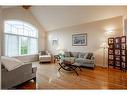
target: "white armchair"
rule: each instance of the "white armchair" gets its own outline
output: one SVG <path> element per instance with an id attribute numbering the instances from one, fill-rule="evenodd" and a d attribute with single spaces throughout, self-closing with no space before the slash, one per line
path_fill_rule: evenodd
<path id="1" fill-rule="evenodd" d="M 39 51 L 39 59 L 40 63 L 45 62 L 51 62 L 51 54 L 49 52 L 45 51 L 41 51 L 40 53 Z"/>

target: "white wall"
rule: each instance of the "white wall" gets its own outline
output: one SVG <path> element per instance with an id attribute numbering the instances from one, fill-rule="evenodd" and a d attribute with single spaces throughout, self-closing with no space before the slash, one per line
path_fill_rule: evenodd
<path id="1" fill-rule="evenodd" d="M 40 24 L 35 18 L 29 10 L 26 10 L 21 7 L 14 7 L 12 8 L 6 8 L 2 10 L 2 14 L 3 18 L 1 19 L 3 19 L 2 24 L 2 34 L 4 31 L 4 21 L 9 20 L 19 20 L 27 22 L 31 24 L 37 28 L 39 33 L 39 40 L 38 45 L 39 51 L 47 49 L 46 48 L 45 44 L 46 38 L 46 33 L 44 29 Z M 4 36 L 2 36 L 2 55 L 4 55 Z M 28 56 L 27 57 L 28 59 Z"/>
<path id="2" fill-rule="evenodd" d="M 1 16 L 2 18 L 1 13 L 1 6 L 0 9 L 0 69 L 1 67 Z M 0 70 L 0 90 L 1 88 L 1 68 Z"/>
<path id="3" fill-rule="evenodd" d="M 126 37 L 127 35 L 127 16 L 126 14 L 123 18 L 123 25 L 124 23 L 123 28 L 123 32 Z M 127 40 L 127 39 L 126 38 L 126 40 Z M 127 43 L 126 42 L 126 44 L 127 44 Z"/>
<path id="4" fill-rule="evenodd" d="M 47 45 L 49 50 L 52 52 L 55 52 L 55 50 L 52 46 L 52 39 L 57 38 L 58 38 L 59 42 L 59 47 L 64 49 L 68 51 L 86 52 L 89 52 L 90 51 L 95 53 L 96 59 L 95 58 L 96 62 L 96 65 L 98 65 L 102 66 L 103 60 L 102 60 L 103 55 L 102 48 L 100 48 L 101 43 L 104 41 L 104 37 L 106 30 L 107 29 L 111 28 L 113 29 L 113 33 L 108 36 L 121 36 L 122 34 L 122 30 L 123 32 L 122 28 L 123 24 L 122 21 L 122 17 L 120 16 L 121 17 L 117 17 L 103 20 L 89 23 L 77 25 L 69 27 L 63 28 L 49 32 L 48 35 L 48 45 Z M 87 46 L 72 46 L 72 35 L 75 34 L 80 34 L 83 33 L 87 33 Z M 106 40 L 107 42 L 107 39 Z"/>

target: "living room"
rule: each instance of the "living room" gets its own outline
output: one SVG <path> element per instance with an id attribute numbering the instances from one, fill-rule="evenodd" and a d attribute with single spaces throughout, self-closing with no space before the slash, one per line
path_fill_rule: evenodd
<path id="1" fill-rule="evenodd" d="M 2 57 L 5 56 L 10 56 L 19 60 L 26 63 L 30 63 L 33 68 L 31 71 L 33 72 L 33 76 L 27 79 L 23 79 L 23 82 L 21 83 L 16 80 L 16 88 L 12 88 L 8 83 L 9 88 L 2 88 L 5 89 L 127 89 L 126 80 L 127 82 L 127 73 L 120 70 L 111 66 L 111 68 L 108 68 L 108 38 L 122 37 L 127 35 L 126 31 L 126 24 L 127 6 L 0 6 L 0 22 L 1 20 L 0 27 L 0 32 L 1 48 L 0 52 Z M 68 71 L 64 70 L 65 63 L 63 69 L 60 63 L 62 58 L 56 55 L 62 54 L 69 52 L 88 53 L 92 53 L 94 57 L 93 69 L 84 67 L 78 68 L 82 70 L 80 71 L 74 65 L 75 70 Z M 47 59 L 40 59 L 39 53 L 43 51 L 47 52 L 51 57 Z M 77 38 L 82 39 L 83 36 L 83 43 L 77 43 L 73 40 Z M 24 39 L 27 38 L 27 42 L 25 48 L 21 43 L 26 40 Z M 7 64 L 1 63 L 5 67 L 10 68 L 9 62 Z M 28 33 L 24 30 L 29 26 L 28 32 Z M 15 68 L 17 69 L 20 68 L 21 65 Z M 6 79 L 10 79 L 6 74 Z M 46 60 L 50 62 L 41 62 Z M 10 28 L 11 32 L 7 32 Z M 13 29 L 22 29 L 22 30 L 15 30 Z M 16 36 L 12 38 L 10 35 Z M 13 69 L 9 72 L 14 71 L 14 66 Z M 7 60 L 3 59 L 5 60 L 1 62 L 5 62 Z M 58 71 L 59 67 L 62 69 Z M 12 27 L 7 26 L 8 24 Z M 11 80 L 10 84 L 13 82 Z M 21 38 L 20 36 L 25 37 Z M 31 83 L 31 79 L 33 79 Z M 4 76 L 5 74 L 1 75 Z M 23 33 L 21 31 L 23 30 Z M 20 69 L 25 70 L 26 69 Z"/>

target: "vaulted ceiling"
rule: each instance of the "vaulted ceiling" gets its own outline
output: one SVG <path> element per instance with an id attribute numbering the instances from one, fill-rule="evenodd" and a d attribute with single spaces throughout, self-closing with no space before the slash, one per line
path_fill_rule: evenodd
<path id="1" fill-rule="evenodd" d="M 117 16 L 121 16 L 127 13 L 127 6 L 32 6 L 30 9 L 33 14 L 36 18 L 47 31 L 49 31 L 70 26 L 71 26 L 84 23 L 91 22 L 104 19 L 111 18 Z"/>
<path id="2" fill-rule="evenodd" d="M 111 18 L 113 17 L 127 15 L 127 6 L 31 6 L 29 9 L 32 13 L 34 16 L 38 21 L 47 31 L 51 31 L 57 29 L 58 29 L 75 25 L 91 22 L 105 19 Z M 2 8 L 10 8 L 15 7 L 17 6 L 2 6 Z"/>

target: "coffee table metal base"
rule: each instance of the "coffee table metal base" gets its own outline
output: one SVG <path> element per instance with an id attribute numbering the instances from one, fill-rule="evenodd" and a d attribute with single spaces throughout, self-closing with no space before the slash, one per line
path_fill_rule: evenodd
<path id="1" fill-rule="evenodd" d="M 79 75 L 77 71 L 76 72 L 77 67 L 81 72 L 81 70 L 80 66 L 72 65 L 74 64 L 69 64 L 62 62 L 60 64 L 59 62 L 60 68 L 58 70 L 59 72 L 62 68 L 63 69 L 67 71 L 73 71 L 78 75 Z"/>

